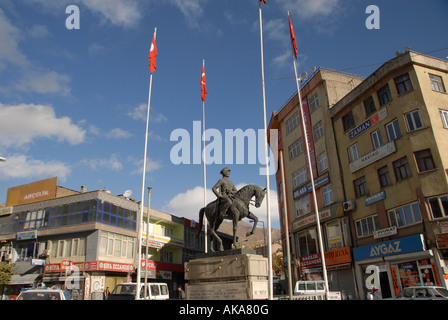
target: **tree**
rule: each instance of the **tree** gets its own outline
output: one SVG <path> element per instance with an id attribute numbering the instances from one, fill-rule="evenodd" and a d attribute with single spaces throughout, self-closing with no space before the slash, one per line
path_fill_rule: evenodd
<path id="1" fill-rule="evenodd" d="M 15 265 L 14 264 L 10 264 L 6 262 L 0 262 L 0 285 L 8 285 L 10 282 L 12 271 Z"/>

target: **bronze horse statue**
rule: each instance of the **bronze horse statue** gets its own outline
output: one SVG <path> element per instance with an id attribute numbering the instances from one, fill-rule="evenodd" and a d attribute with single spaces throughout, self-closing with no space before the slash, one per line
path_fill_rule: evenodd
<path id="1" fill-rule="evenodd" d="M 236 249 L 236 235 L 237 225 L 244 217 L 254 221 L 253 229 L 247 233 L 247 237 L 253 234 L 257 225 L 258 219 L 253 213 L 249 211 L 249 205 L 252 199 L 255 195 L 255 207 L 259 208 L 266 194 L 266 188 L 263 188 L 256 185 L 246 185 L 236 192 L 233 197 L 233 202 L 222 218 L 218 218 L 220 199 L 217 199 L 211 202 L 205 207 L 201 208 L 199 212 L 199 226 L 198 237 L 202 230 L 204 213 L 210 225 L 210 234 L 212 235 L 211 242 L 210 251 L 214 253 L 214 241 L 218 242 L 220 251 L 224 251 L 222 241 L 216 232 L 223 221 L 223 219 L 232 220 L 233 222 L 233 245 Z"/>

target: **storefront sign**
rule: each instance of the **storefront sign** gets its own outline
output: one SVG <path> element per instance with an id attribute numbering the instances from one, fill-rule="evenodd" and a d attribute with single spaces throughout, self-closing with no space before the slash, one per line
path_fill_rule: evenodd
<path id="1" fill-rule="evenodd" d="M 100 261 L 90 261 L 86 262 L 73 262 L 73 266 L 77 267 L 79 271 L 107 271 L 128 272 L 133 272 L 134 270 L 133 264 L 120 263 Z M 64 263 L 56 264 L 46 264 L 44 269 L 44 273 L 52 273 L 65 271 L 67 268 L 67 261 L 64 260 Z"/>
<path id="2" fill-rule="evenodd" d="M 325 252 L 325 261 L 327 266 L 342 264 L 349 263 L 351 262 L 349 247 L 341 248 Z M 314 268 L 322 266 L 321 254 L 319 253 L 300 257 L 300 265 L 302 269 Z"/>
<path id="3" fill-rule="evenodd" d="M 351 140 L 353 139 L 367 130 L 371 127 L 375 125 L 379 122 L 383 120 L 387 117 L 387 110 L 388 109 L 384 108 L 376 114 L 368 119 L 357 127 L 351 131 L 349 133 L 349 139 Z"/>
<path id="4" fill-rule="evenodd" d="M 300 198 L 301 197 L 307 194 L 312 191 L 312 187 L 311 183 L 306 184 L 306 185 L 294 190 L 293 195 L 294 199 Z M 330 182 L 328 173 L 325 174 L 319 177 L 314 180 L 314 185 L 316 189 Z"/>
<path id="5" fill-rule="evenodd" d="M 25 240 L 36 239 L 37 237 L 37 230 L 35 230 L 31 231 L 19 232 L 17 234 L 17 240 Z"/>
<path id="6" fill-rule="evenodd" d="M 3 216 L 10 215 L 12 212 L 13 207 L 11 206 L 7 207 L 0 208 L 0 216 Z"/>
<path id="7" fill-rule="evenodd" d="M 385 199 L 386 198 L 386 194 L 385 191 L 382 191 L 378 193 L 371 196 L 367 197 L 364 199 L 365 203 L 366 207 L 367 206 Z"/>
<path id="8" fill-rule="evenodd" d="M 51 199 L 55 197 L 56 190 L 57 186 L 57 177 L 47 179 L 27 184 L 14 187 L 8 189 L 7 195 L 6 206 L 12 206 Z"/>
<path id="9" fill-rule="evenodd" d="M 379 160 L 395 152 L 396 152 L 396 148 L 395 143 L 396 142 L 392 141 L 367 154 L 363 156 L 357 160 L 350 163 L 349 165 L 351 173 L 353 173 Z"/>
<path id="10" fill-rule="evenodd" d="M 397 228 L 396 226 L 392 226 L 392 227 L 387 228 L 375 231 L 374 232 L 374 239 L 377 239 L 394 235 L 398 234 L 397 233 Z"/>
<path id="11" fill-rule="evenodd" d="M 321 222 L 326 219 L 338 217 L 343 215 L 344 213 L 342 204 L 334 204 L 336 205 L 332 205 L 329 209 L 323 210 L 319 212 L 319 218 Z M 292 224 L 293 231 L 297 230 L 298 228 L 302 228 L 308 225 L 312 224 L 316 222 L 316 216 L 313 212 L 312 214 L 299 219 Z"/>
<path id="12" fill-rule="evenodd" d="M 354 257 L 355 261 L 387 256 L 421 251 L 425 251 L 425 247 L 423 235 L 421 233 L 420 235 L 412 236 L 389 241 L 370 245 L 356 248 L 353 249 Z"/>

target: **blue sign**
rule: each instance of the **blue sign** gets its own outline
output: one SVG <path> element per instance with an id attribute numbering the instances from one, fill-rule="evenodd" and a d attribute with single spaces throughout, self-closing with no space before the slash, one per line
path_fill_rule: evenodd
<path id="1" fill-rule="evenodd" d="M 364 199 L 366 207 L 367 206 L 371 204 L 375 203 L 382 200 L 386 198 L 386 194 L 385 191 L 382 191 L 378 193 L 371 196 L 367 197 Z"/>
<path id="2" fill-rule="evenodd" d="M 308 184 L 301 187 L 293 191 L 293 198 L 296 199 L 312 191 L 312 187 L 311 183 L 308 183 Z M 314 180 L 314 184 L 315 188 L 319 188 L 325 184 L 329 183 L 329 177 L 328 173 L 327 173 L 323 175 Z"/>
<path id="3" fill-rule="evenodd" d="M 412 236 L 398 239 L 370 245 L 356 248 L 353 249 L 354 259 L 355 261 L 387 256 L 408 253 L 412 252 L 425 251 L 425 246 L 423 236 L 421 233 L 420 235 Z"/>

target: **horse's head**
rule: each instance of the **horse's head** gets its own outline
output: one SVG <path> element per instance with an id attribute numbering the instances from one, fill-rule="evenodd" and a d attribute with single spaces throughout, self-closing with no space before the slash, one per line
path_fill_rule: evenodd
<path id="1" fill-rule="evenodd" d="M 256 192 L 255 195 L 256 199 L 255 200 L 255 207 L 260 207 L 262 202 L 264 199 L 266 192 L 266 188 L 262 189 L 259 187 Z"/>

